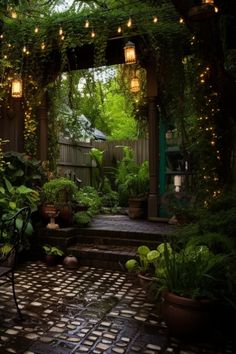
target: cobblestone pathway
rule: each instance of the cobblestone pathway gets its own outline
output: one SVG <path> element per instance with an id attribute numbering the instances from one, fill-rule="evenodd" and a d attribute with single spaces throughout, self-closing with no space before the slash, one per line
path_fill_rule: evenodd
<path id="1" fill-rule="evenodd" d="M 16 286 L 18 298 L 24 317 L 24 322 L 18 321 L 10 287 L 0 286 L 0 353 L 49 354 L 101 353 L 110 354 L 121 354 L 125 353 L 134 354 L 155 354 L 159 353 L 192 354 L 233 353 L 231 341 L 224 342 L 218 338 L 213 338 L 210 344 L 184 344 L 173 338 L 168 337 L 165 325 L 158 316 L 156 306 L 146 300 L 146 296 L 142 289 L 134 284 L 127 278 L 125 273 L 94 268 L 82 267 L 77 270 L 66 270 L 60 265 L 48 269 L 42 262 L 26 264 L 18 272 L 16 278 Z"/>

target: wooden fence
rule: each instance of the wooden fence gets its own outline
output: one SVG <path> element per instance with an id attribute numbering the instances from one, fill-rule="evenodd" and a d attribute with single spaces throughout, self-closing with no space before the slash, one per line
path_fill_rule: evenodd
<path id="1" fill-rule="evenodd" d="M 115 167 L 118 161 L 122 159 L 123 155 L 123 148 L 121 147 L 128 146 L 134 150 L 135 160 L 139 164 L 148 159 L 148 140 L 137 140 L 97 141 L 74 143 L 68 140 L 69 139 L 60 138 L 59 142 L 60 148 L 60 156 L 58 164 L 58 171 L 60 175 L 68 177 L 72 179 L 78 178 L 82 181 L 81 185 L 91 185 L 92 181 L 92 172 L 93 168 L 91 159 L 89 155 L 90 149 L 94 147 L 104 151 L 104 167 L 108 168 L 111 167 Z"/>
<path id="2" fill-rule="evenodd" d="M 140 140 L 131 140 L 103 141 L 92 141 L 92 146 L 104 151 L 104 166 L 106 167 L 115 166 L 117 162 L 118 161 L 122 159 L 123 155 L 123 148 L 121 147 L 127 146 L 131 147 L 134 151 L 134 153 L 135 159 L 138 164 L 140 164 L 144 161 L 149 159 L 148 140 L 138 139 Z"/>
<path id="3" fill-rule="evenodd" d="M 92 147 L 90 143 L 82 142 L 78 143 L 74 143 L 64 138 L 60 138 L 59 142 L 60 150 L 60 157 L 58 163 L 58 171 L 60 175 L 68 177 L 75 180 L 77 178 L 82 181 L 81 185 L 91 185 L 91 180 L 92 166 L 91 159 L 89 155 L 90 150 Z"/>

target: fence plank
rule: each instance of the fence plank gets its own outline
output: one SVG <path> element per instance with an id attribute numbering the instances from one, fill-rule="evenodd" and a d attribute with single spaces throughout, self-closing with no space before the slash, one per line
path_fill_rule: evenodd
<path id="1" fill-rule="evenodd" d="M 92 141 L 92 146 L 104 151 L 104 166 L 107 167 L 113 167 L 116 165 L 117 161 L 121 160 L 123 156 L 123 151 L 122 146 L 128 146 L 134 150 L 134 154 L 136 162 L 140 164 L 144 161 L 149 159 L 148 140 L 140 139 L 138 140 L 127 140 L 105 141 Z"/>
<path id="2" fill-rule="evenodd" d="M 60 138 L 59 141 L 60 157 L 58 163 L 58 172 L 61 176 L 65 176 L 75 180 L 77 177 L 82 181 L 81 185 L 91 185 L 91 170 L 92 168 L 91 163 L 91 159 L 89 155 L 90 150 L 92 146 L 90 143 L 83 142 L 77 143 L 72 142 L 64 138 Z"/>
<path id="3" fill-rule="evenodd" d="M 135 161 L 140 164 L 149 158 L 148 144 L 148 140 L 141 139 L 137 140 L 127 140 L 105 141 L 91 141 L 91 143 L 82 142 L 76 143 L 70 141 L 64 138 L 60 138 L 59 142 L 60 150 L 60 158 L 58 162 L 58 171 L 60 175 L 68 177 L 72 179 L 78 178 L 82 181 L 82 185 L 91 185 L 92 169 L 92 163 L 89 154 L 92 147 L 94 147 L 104 151 L 104 167 L 116 167 L 118 161 L 122 160 L 123 154 L 123 148 L 121 147 L 128 146 L 134 150 Z"/>

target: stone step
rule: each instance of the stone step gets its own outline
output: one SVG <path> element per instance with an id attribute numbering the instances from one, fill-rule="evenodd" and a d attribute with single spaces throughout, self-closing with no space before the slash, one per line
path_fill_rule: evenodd
<path id="1" fill-rule="evenodd" d="M 105 268 L 115 270 L 125 270 L 124 264 L 129 258 L 137 258 L 136 247 L 128 246 L 108 245 L 86 244 L 78 244 L 68 247 L 67 252 L 77 257 L 81 266 L 88 266 Z"/>
<path id="2" fill-rule="evenodd" d="M 129 231 L 125 230 L 114 230 L 104 229 L 84 228 L 79 228 L 78 231 L 79 238 L 82 237 L 87 237 L 87 236 L 91 238 L 93 237 L 97 239 L 100 238 L 107 238 L 111 239 L 111 243 L 113 239 L 117 239 L 124 240 L 122 239 L 139 240 L 144 240 L 146 239 L 150 241 L 159 242 L 157 243 L 163 242 L 164 239 L 168 233 L 169 232 L 158 232 L 158 230 L 155 232 L 133 231 L 132 228 Z"/>
<path id="3" fill-rule="evenodd" d="M 114 237 L 114 235 L 111 236 L 113 237 L 108 236 L 104 236 L 90 235 L 86 234 L 88 235 L 79 235 L 77 239 L 77 243 L 82 244 L 86 244 L 107 245 L 127 246 L 131 246 L 137 248 L 141 245 L 145 245 L 153 249 L 155 249 L 158 245 L 164 241 L 164 237 L 163 236 L 159 236 L 152 239 L 146 237 L 150 235 L 143 235 L 143 238 L 139 237 L 140 238 L 131 238 L 127 234 L 127 238 L 121 237 Z"/>

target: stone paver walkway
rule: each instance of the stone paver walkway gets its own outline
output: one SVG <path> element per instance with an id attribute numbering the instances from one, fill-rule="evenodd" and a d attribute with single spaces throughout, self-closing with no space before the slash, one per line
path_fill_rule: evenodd
<path id="1" fill-rule="evenodd" d="M 231 340 L 224 341 L 219 335 L 211 339 L 210 344 L 187 344 L 181 343 L 176 339 L 168 337 L 165 325 L 159 317 L 156 306 L 148 301 L 144 292 L 139 286 L 132 283 L 126 273 L 101 269 L 82 267 L 76 270 L 68 270 L 59 265 L 55 267 L 47 267 L 40 262 L 23 265 L 16 274 L 16 288 L 19 301 L 24 317 L 24 322 L 18 320 L 13 301 L 11 289 L 5 285 L 0 287 L 0 353 L 49 354 L 77 354 L 81 353 L 106 354 L 121 354 L 125 353 L 134 354 L 156 354 L 160 353 L 191 354 L 233 353 Z"/>

